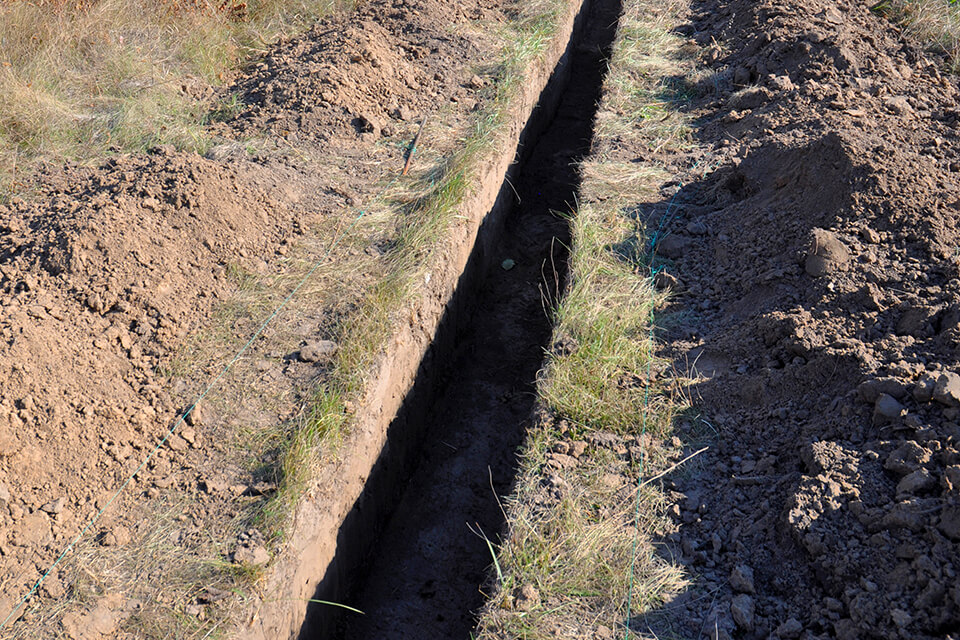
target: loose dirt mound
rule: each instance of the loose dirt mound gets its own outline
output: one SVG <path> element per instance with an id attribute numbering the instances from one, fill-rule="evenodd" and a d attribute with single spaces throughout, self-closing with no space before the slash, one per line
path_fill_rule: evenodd
<path id="1" fill-rule="evenodd" d="M 484 85 L 475 71 L 463 68 L 464 59 L 479 62 L 481 51 L 479 38 L 448 31 L 448 26 L 482 20 L 503 20 L 503 11 L 499 2 L 455 3 L 421 0 L 398 3 L 370 3 L 355 16 L 330 18 L 317 23 L 310 36 L 282 45 L 267 57 L 236 87 L 248 107 L 227 127 L 234 135 L 265 130 L 288 139 L 355 144 L 356 133 L 362 134 L 368 143 L 396 134 L 396 121 L 415 120 L 453 101 L 471 109 L 478 103 L 471 95 Z"/>
<path id="2" fill-rule="evenodd" d="M 297 229 L 301 210 L 295 206 L 303 180 L 290 170 L 224 166 L 195 156 L 169 155 L 160 149 L 155 157 L 118 159 L 96 169 L 68 169 L 44 176 L 38 197 L 0 208 L 0 307 L 0 380 L 0 497 L 4 502 L 2 583 L 9 588 L 3 616 L 52 560 L 52 550 L 63 546 L 164 434 L 179 410 L 157 368 L 184 336 L 209 320 L 214 305 L 236 287 L 227 277 L 230 267 L 260 268 Z M 140 490 L 163 488 L 182 481 L 190 447 L 202 450 L 208 443 L 191 426 L 139 476 Z M 45 584 L 44 594 L 56 598 L 64 590 L 54 577 Z M 120 537 L 129 540 L 127 528 Z"/>
<path id="3" fill-rule="evenodd" d="M 858 2 L 694 2 L 694 20 L 680 29 L 707 48 L 706 61 L 716 72 L 692 89 L 702 95 L 691 104 L 704 149 L 685 162 L 683 185 L 665 189 L 664 201 L 644 206 L 654 226 L 666 215 L 672 232 L 659 239 L 659 254 L 686 289 L 663 322 L 672 359 L 702 377 L 691 391 L 717 436 L 701 472 L 674 482 L 682 557 L 703 580 L 669 616 L 694 636 L 761 638 L 934 638 L 960 631 L 960 546 L 960 305 L 958 117 L 956 81 L 898 37 L 893 28 Z"/>
<path id="4" fill-rule="evenodd" d="M 284 43 L 237 80 L 234 90 L 246 100 L 240 118 L 212 126 L 224 139 L 257 136 L 255 157 L 231 140 L 213 148 L 206 158 L 162 148 L 145 157 L 118 157 L 94 168 L 50 169 L 36 178 L 33 194 L 0 207 L 0 552 L 0 617 L 5 617 L 89 519 L 146 457 L 205 380 L 178 380 L 169 367 L 189 336 L 210 325 L 218 307 L 237 291 L 237 275 L 283 271 L 289 246 L 327 214 L 369 197 L 377 181 L 400 170 L 407 135 L 424 113 L 444 109 L 443 124 L 456 133 L 442 144 L 454 145 L 484 84 L 473 69 L 497 53 L 491 39 L 467 26 L 465 20 L 497 21 L 507 15 L 500 2 L 390 2 L 367 2 L 359 15 L 331 18 L 300 38 Z M 205 411 L 172 437 L 90 535 L 105 547 L 131 546 L 141 532 L 135 504 L 170 492 L 195 499 L 167 542 L 185 549 L 236 514 L 239 494 L 261 495 L 252 471 L 240 469 L 230 445 L 239 427 Z M 273 393 L 298 400 L 314 374 L 283 376 L 279 363 L 268 363 L 262 373 Z M 54 573 L 39 592 L 41 602 L 54 602 L 70 592 L 69 577 Z M 247 535 L 238 541 L 218 541 L 229 561 L 232 550 L 255 549 L 260 564 L 264 547 Z M 123 593 L 107 604 L 113 628 L 131 613 Z M 254 422 L 276 424 L 289 417 L 288 409 L 272 408 Z M 203 619 L 202 598 L 184 594 L 193 616 Z M 247 338 L 262 315 L 242 327 L 222 328 Z M 324 310 L 315 308 L 308 324 L 314 335 Z M 63 633 L 79 637 L 83 624 L 70 626 L 64 618 Z M 146 585 L 164 577 L 127 577 Z M 397 145 L 371 144 L 395 134 Z M 307 156 L 324 142 L 322 160 Z"/>

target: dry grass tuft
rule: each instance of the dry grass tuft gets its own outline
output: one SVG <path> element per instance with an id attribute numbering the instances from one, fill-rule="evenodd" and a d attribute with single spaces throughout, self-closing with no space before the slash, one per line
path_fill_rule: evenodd
<path id="1" fill-rule="evenodd" d="M 111 148 L 134 151 L 164 142 L 201 152 L 208 143 L 202 127 L 213 107 L 210 86 L 222 82 L 226 73 L 278 37 L 305 28 L 317 17 L 351 3 L 347 0 L 10 0 L 0 3 L 0 187 L 9 192 L 19 187 L 19 180 L 37 160 L 85 160 L 105 154 Z"/>
<path id="2" fill-rule="evenodd" d="M 960 5 L 954 0 L 881 0 L 871 8 L 902 27 L 906 35 L 918 41 L 924 46 L 946 57 L 947 68 L 954 73 L 960 72 Z"/>

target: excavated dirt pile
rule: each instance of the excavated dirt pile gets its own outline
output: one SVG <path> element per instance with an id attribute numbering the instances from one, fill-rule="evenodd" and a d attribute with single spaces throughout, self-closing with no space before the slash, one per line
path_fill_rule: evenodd
<path id="1" fill-rule="evenodd" d="M 494 24 L 515 17 L 513 3 L 490 0 L 449 3 L 430 0 L 367 1 L 356 13 L 331 16 L 305 35 L 282 43 L 237 77 L 230 91 L 240 97 L 240 115 L 209 126 L 217 142 L 204 157 L 161 146 L 142 156 L 119 154 L 95 167 L 47 166 L 36 175 L 27 193 L 0 206 L 0 618 L 6 617 L 76 534 L 150 452 L 208 379 L 180 380 L 171 368 L 189 336 L 210 327 L 218 310 L 237 290 L 238 276 L 286 273 L 292 246 L 332 214 L 357 215 L 346 207 L 370 200 L 379 182 L 400 172 L 405 148 L 425 113 L 439 114 L 425 139 L 447 152 L 484 97 L 489 80 L 480 78 L 499 52 L 488 32 Z M 245 425 L 206 410 L 186 422 L 88 535 L 100 547 L 135 547 L 140 534 L 152 525 L 143 520 L 141 508 L 159 495 L 190 496 L 192 501 L 169 541 L 187 552 L 211 530 L 228 531 L 240 495 L 260 495 L 258 481 L 231 443 Z M 301 375 L 285 354 L 259 355 L 269 359 L 270 393 L 288 396 L 295 405 L 310 393 L 315 374 Z M 71 595 L 70 577 L 53 572 L 30 604 L 41 607 Z M 111 637 L 130 612 L 121 595 L 110 601 L 106 635 Z M 226 559 L 239 561 L 250 534 L 222 544 Z M 282 405 L 275 415 L 256 415 L 253 424 L 279 424 L 298 408 Z M 256 316 L 245 325 L 222 328 L 244 341 L 264 317 Z M 76 624 L 61 624 L 65 637 L 81 637 L 86 618 L 71 614 Z M 315 339 L 325 311 L 318 308 L 308 320 Z M 139 576 L 143 585 L 163 578 Z M 212 365 L 202 369 L 211 376 L 220 370 Z M 267 552 L 258 543 L 256 561 Z"/>
<path id="2" fill-rule="evenodd" d="M 702 46 L 712 74 L 697 86 L 681 88 L 697 96 L 689 103 L 701 149 L 674 165 L 683 182 L 665 186 L 662 202 L 643 205 L 641 214 L 656 225 L 666 214 L 671 232 L 658 239 L 658 254 L 679 282 L 670 312 L 660 318 L 668 358 L 700 377 L 690 392 L 713 433 L 700 470 L 671 481 L 682 558 L 701 579 L 698 586 L 664 609 L 665 616 L 691 637 L 792 638 L 944 638 L 960 632 L 960 261 L 960 113 L 956 78 L 944 75 L 885 20 L 858 2 L 705 1 L 693 3 L 692 20 L 679 30 Z"/>

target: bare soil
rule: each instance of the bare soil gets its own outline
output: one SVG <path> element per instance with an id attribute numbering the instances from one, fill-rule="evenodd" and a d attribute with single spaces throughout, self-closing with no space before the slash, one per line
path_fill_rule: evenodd
<path id="1" fill-rule="evenodd" d="M 689 23 L 677 28 L 705 51 L 704 62 L 713 72 L 697 86 L 676 86 L 675 103 L 693 117 L 696 149 L 685 155 L 657 158 L 680 177 L 662 188 L 662 201 L 642 203 L 639 212 L 650 228 L 666 227 L 654 240 L 659 261 L 678 280 L 672 303 L 659 320 L 664 355 L 697 380 L 690 390 L 701 418 L 679 425 L 686 438 L 707 438 L 711 447 L 693 471 L 668 479 L 678 531 L 670 541 L 696 578 L 695 586 L 660 611 L 631 621 L 635 629 L 719 638 L 945 638 L 960 633 L 960 545 L 960 389 L 957 226 L 960 198 L 957 84 L 864 3 L 693 1 Z M 651 157 L 649 150 L 613 146 L 595 151 L 623 159 Z"/>
<path id="2" fill-rule="evenodd" d="M 91 517 L 143 460 L 232 352 L 182 367 L 194 336 L 210 331 L 248 278 L 284 276 L 299 245 L 315 248 L 317 228 L 336 229 L 388 179 L 400 171 L 406 145 L 425 113 L 440 113 L 422 145 L 436 155 L 449 151 L 485 96 L 486 73 L 498 47 L 483 29 L 516 15 L 508 2 L 367 2 L 357 14 L 331 17 L 303 36 L 277 45 L 266 57 L 238 76 L 230 90 L 242 97 L 239 117 L 210 125 L 223 141 L 203 157 L 160 146 L 144 157 L 116 156 L 95 167 L 46 166 L 25 194 L 0 207 L 0 518 L 0 607 L 5 617 Z M 322 369 L 296 356 L 305 341 L 328 336 L 344 301 L 335 310 L 312 308 L 287 321 L 285 344 L 259 342 L 243 364 L 257 381 L 228 380 L 222 397 L 240 399 L 232 409 L 212 401 L 172 437 L 91 532 L 104 557 L 136 551 L 155 522 L 144 521 L 144 513 L 187 497 L 168 540 L 187 554 L 209 542 L 209 530 L 236 534 L 236 518 L 276 488 L 274 451 L 251 463 L 237 441 L 248 429 L 285 422 L 300 413 Z M 14 633 L 31 635 L 30 625 L 46 618 L 43 607 L 64 601 L 72 611 L 42 633 L 73 638 L 140 637 L 145 609 L 156 606 L 203 617 L 211 598 L 193 593 L 145 606 L 127 594 L 109 594 L 109 579 L 94 591 L 94 604 L 76 601 L 76 572 L 48 576 Z M 237 539 L 216 541 L 224 560 L 261 559 L 262 538 L 243 530 Z M 218 328 L 235 341 L 249 335 L 262 319 L 253 309 L 231 326 Z M 284 401 L 271 404 L 256 394 L 262 388 Z M 134 577 L 148 590 L 159 575 Z M 376 245 L 363 256 L 381 254 Z"/>
<path id="3" fill-rule="evenodd" d="M 470 320 L 441 365 L 441 381 L 426 419 L 426 432 L 412 477 L 402 492 L 396 487 L 395 513 L 378 538 L 355 596 L 345 601 L 365 614 L 342 614 L 338 638 L 467 639 L 476 623 L 475 614 L 482 604 L 492 558 L 488 540 L 495 544 L 502 532 L 505 516 L 498 498 L 511 492 L 518 463 L 517 453 L 525 437 L 535 401 L 535 382 L 551 335 L 550 310 L 563 291 L 570 234 L 566 216 L 574 210 L 579 181 L 577 163 L 590 148 L 593 119 L 603 78 L 603 50 L 611 41 L 616 21 L 616 3 L 594 2 L 585 16 L 584 34 L 572 49 L 566 83 L 547 90 L 562 93 L 557 106 L 540 105 L 556 111 L 538 138 L 518 153 L 523 165 L 513 185 L 515 202 L 487 270 L 476 287 L 459 292 Z"/>

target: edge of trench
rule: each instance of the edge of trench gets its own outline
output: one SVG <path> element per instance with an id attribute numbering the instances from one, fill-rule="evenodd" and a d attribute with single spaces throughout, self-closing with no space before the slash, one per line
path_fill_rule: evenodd
<path id="1" fill-rule="evenodd" d="M 252 600 L 246 622 L 235 636 L 252 640 L 294 639 L 308 630 L 312 637 L 326 635 L 334 618 L 318 607 L 310 607 L 310 600 L 321 594 L 332 603 L 350 586 L 353 569 L 361 564 L 374 537 L 363 533 L 377 530 L 391 510 L 389 486 L 405 476 L 419 437 L 409 425 L 422 424 L 427 403 L 411 401 L 411 395 L 430 397 L 439 354 L 448 353 L 469 308 L 464 296 L 453 295 L 460 290 L 469 291 L 488 267 L 514 199 L 511 182 L 524 162 L 528 141 L 537 139 L 553 117 L 570 75 L 571 51 L 578 45 L 592 4 L 610 0 L 568 0 L 558 21 L 558 30 L 545 53 L 532 64 L 506 119 L 509 145 L 479 163 L 475 190 L 457 208 L 463 222 L 452 229 L 443 250 L 432 253 L 429 268 L 430 280 L 410 309 L 410 321 L 397 328 L 377 364 L 365 396 L 357 410 L 354 427 L 335 460 L 321 470 L 312 489 L 299 503 L 285 550 L 265 575 L 261 594 Z M 373 477 L 377 486 L 367 486 Z"/>

